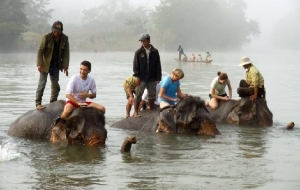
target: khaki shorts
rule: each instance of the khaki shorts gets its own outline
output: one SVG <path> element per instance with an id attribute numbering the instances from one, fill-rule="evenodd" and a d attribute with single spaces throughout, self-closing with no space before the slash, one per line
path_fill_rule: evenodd
<path id="1" fill-rule="evenodd" d="M 127 100 L 130 96 L 126 90 L 125 88 L 124 90 L 126 95 L 126 98 Z M 134 95 L 136 94 L 134 89 L 133 91 L 132 91 Z"/>
<path id="2" fill-rule="evenodd" d="M 163 108 L 170 105 L 169 103 L 162 101 L 161 101 L 159 106 L 161 107 L 159 108 Z"/>

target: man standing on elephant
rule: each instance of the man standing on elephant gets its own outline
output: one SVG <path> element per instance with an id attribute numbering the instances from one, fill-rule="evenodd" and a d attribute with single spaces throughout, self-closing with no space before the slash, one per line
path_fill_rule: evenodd
<path id="1" fill-rule="evenodd" d="M 62 33 L 63 29 L 63 24 L 59 21 L 55 21 L 52 26 L 52 32 L 44 35 L 41 41 L 38 49 L 37 58 L 37 67 L 40 74 L 38 86 L 36 92 L 36 99 L 35 101 L 36 105 L 36 109 L 43 109 L 42 102 L 42 98 L 47 81 L 48 73 L 50 74 L 51 86 L 51 92 L 50 103 L 56 101 L 60 91 L 60 86 L 58 82 L 59 80 L 59 71 L 63 71 L 68 77 L 69 57 L 69 44 L 68 37 Z"/>
<path id="2" fill-rule="evenodd" d="M 133 72 L 134 72 L 133 76 L 137 77 L 141 80 L 140 85 L 137 89 L 137 92 L 134 103 L 134 113 L 133 117 L 139 117 L 139 106 L 145 87 L 148 91 L 148 100 L 150 109 L 154 109 L 154 102 L 156 98 L 156 85 L 161 79 L 162 74 L 161 70 L 161 66 L 160 57 L 158 50 L 154 48 L 152 44 L 150 44 L 150 38 L 149 34 L 141 34 L 139 41 L 141 41 L 142 47 L 135 52 L 133 64 Z"/>
<path id="3" fill-rule="evenodd" d="M 247 69 L 246 74 L 246 80 L 241 79 L 239 87 L 237 90 L 238 93 L 240 97 L 249 96 L 252 101 L 256 100 L 257 97 L 261 97 L 265 98 L 264 78 L 263 77 L 259 70 L 252 64 L 251 60 L 247 57 L 242 57 L 241 59 L 241 63 L 238 65 L 244 67 L 244 69 Z"/>
<path id="4" fill-rule="evenodd" d="M 61 119 L 66 119 L 69 115 L 75 108 L 82 107 L 94 107 L 105 113 L 105 107 L 99 104 L 93 102 L 87 101 L 86 100 L 87 98 L 92 99 L 96 98 L 96 94 L 97 90 L 95 81 L 92 77 L 87 75 L 91 72 L 91 63 L 88 61 L 83 61 L 80 65 L 80 74 L 74 75 L 73 75 L 67 85 L 66 92 L 66 103 L 64 107 L 64 110 L 61 116 Z"/>

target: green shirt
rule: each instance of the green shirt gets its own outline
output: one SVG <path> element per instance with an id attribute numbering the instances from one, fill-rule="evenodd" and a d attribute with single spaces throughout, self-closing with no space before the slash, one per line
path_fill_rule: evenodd
<path id="1" fill-rule="evenodd" d="M 250 87 L 262 88 L 262 87 L 264 84 L 264 79 L 263 77 L 256 67 L 252 65 L 246 72 L 246 79 L 247 85 L 248 83 Z"/>
<path id="2" fill-rule="evenodd" d="M 49 71 L 51 61 L 53 57 L 57 57 L 58 59 L 58 66 L 60 70 L 64 69 L 68 69 L 69 65 L 70 54 L 69 51 L 69 44 L 68 37 L 64 34 L 62 33 L 60 37 L 60 41 L 58 49 L 58 55 L 53 55 L 54 45 L 54 41 L 53 34 L 49 33 L 43 36 L 38 49 L 37 56 L 37 63 L 36 61 L 37 66 L 42 66 L 43 72 L 44 72 L 48 73 Z"/>

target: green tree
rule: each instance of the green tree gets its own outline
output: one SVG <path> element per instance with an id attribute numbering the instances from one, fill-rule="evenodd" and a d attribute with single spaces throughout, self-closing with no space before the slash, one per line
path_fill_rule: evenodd
<path id="1" fill-rule="evenodd" d="M 22 0 L 1 0 L 0 3 L 0 51 L 9 51 L 15 48 L 16 42 L 21 34 L 21 33 L 25 31 L 25 24 L 27 24 L 27 20 L 26 16 L 24 12 L 24 7 L 25 5 Z"/>
<path id="2" fill-rule="evenodd" d="M 80 47 L 86 49 L 92 49 L 95 51 L 103 51 L 108 49 L 113 50 L 128 50 L 129 47 L 136 47 L 137 39 L 140 34 L 147 31 L 149 27 L 149 14 L 152 10 L 147 10 L 142 7 L 133 6 L 128 0 L 105 0 L 102 5 L 89 9 L 83 11 L 83 27 L 78 28 L 77 32 L 84 32 L 85 35 L 79 39 L 77 38 L 76 42 L 72 42 L 80 44 Z"/>
<path id="3" fill-rule="evenodd" d="M 49 0 L 27 0 L 26 2 L 25 11 L 29 23 L 26 28 L 28 30 L 26 31 L 42 34 L 50 31 L 51 26 L 49 26 L 48 22 L 54 9 L 49 9 L 45 8 L 49 5 Z"/>
<path id="4" fill-rule="evenodd" d="M 154 21 L 153 21 L 163 46 L 166 45 L 166 49 L 173 49 L 178 46 L 178 44 L 189 46 L 190 49 L 197 49 L 206 50 L 215 49 L 213 50 L 235 49 L 239 48 L 243 45 L 250 42 L 249 36 L 260 34 L 258 23 L 252 20 L 248 21 L 246 20 L 244 11 L 246 8 L 246 3 L 241 0 L 226 0 L 222 1 L 218 0 L 189 0 L 185 1 L 179 0 L 162 0 L 160 5 L 156 9 L 155 13 L 153 15 Z"/>

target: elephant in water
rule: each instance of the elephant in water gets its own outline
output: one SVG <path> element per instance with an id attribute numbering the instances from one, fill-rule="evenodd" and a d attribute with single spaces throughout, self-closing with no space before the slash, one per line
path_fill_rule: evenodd
<path id="1" fill-rule="evenodd" d="M 60 116 L 63 110 L 65 103 L 66 102 L 61 100 L 45 105 L 44 110 L 31 110 L 25 113 L 12 123 L 7 134 L 16 137 L 30 138 L 41 139 L 47 139 L 53 142 L 62 142 L 72 144 L 82 144 L 92 146 L 104 145 L 107 138 L 107 131 L 105 128 L 105 118 L 102 112 L 94 108 L 87 107 L 79 108 L 75 109 L 70 115 L 67 119 L 65 123 L 60 122 L 59 116 Z"/>
<path id="2" fill-rule="evenodd" d="M 254 126 L 260 126 L 264 127 L 273 125 L 273 116 L 272 112 L 268 109 L 267 103 L 265 99 L 261 97 L 257 98 L 255 101 L 251 101 L 249 97 L 243 97 L 238 100 L 227 100 L 229 101 L 221 100 L 219 102 L 219 107 L 213 111 L 210 107 L 208 109 L 216 123 L 221 123 L 234 124 Z"/>
<path id="3" fill-rule="evenodd" d="M 127 129 L 135 130 L 150 131 L 155 132 L 153 131 L 168 133 L 193 133 L 201 135 L 208 135 L 212 136 L 220 134 L 213 119 L 211 115 L 207 109 L 203 100 L 198 97 L 190 96 L 181 100 L 174 106 L 167 107 L 160 110 L 145 110 L 141 112 L 141 117 L 137 118 L 127 118 L 112 124 L 112 127 Z"/>

